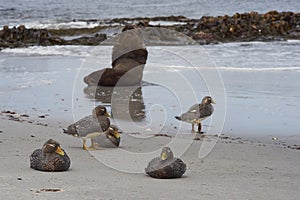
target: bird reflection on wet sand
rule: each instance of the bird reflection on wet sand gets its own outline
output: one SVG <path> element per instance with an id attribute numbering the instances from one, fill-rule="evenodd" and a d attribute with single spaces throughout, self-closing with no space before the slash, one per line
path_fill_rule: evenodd
<path id="1" fill-rule="evenodd" d="M 132 121 L 142 121 L 145 117 L 145 107 L 143 98 L 142 93 L 142 86 L 132 86 L 110 87 L 92 86 L 88 86 L 83 90 L 87 98 L 95 100 L 100 101 L 104 104 L 111 104 L 111 113 L 113 118 Z"/>

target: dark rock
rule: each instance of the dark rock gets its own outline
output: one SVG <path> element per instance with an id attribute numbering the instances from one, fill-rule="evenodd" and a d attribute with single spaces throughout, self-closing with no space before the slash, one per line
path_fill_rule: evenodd
<path id="1" fill-rule="evenodd" d="M 24 47 L 36 45 L 48 46 L 51 45 L 98 45 L 106 39 L 106 34 L 95 34 L 94 36 L 86 37 L 80 37 L 76 39 L 68 40 L 63 39 L 58 36 L 52 36 L 47 29 L 27 29 L 24 25 L 20 25 L 18 28 L 14 27 L 10 29 L 8 26 L 4 26 L 2 30 L 0 30 L 0 47 L 4 48 L 11 47 L 9 48 L 20 47 Z"/>
<path id="2" fill-rule="evenodd" d="M 82 37 L 75 39 L 70 40 L 66 42 L 66 44 L 75 45 L 89 45 L 94 46 L 99 45 L 102 41 L 106 40 L 106 34 L 96 34 L 95 36 L 87 37 Z"/>

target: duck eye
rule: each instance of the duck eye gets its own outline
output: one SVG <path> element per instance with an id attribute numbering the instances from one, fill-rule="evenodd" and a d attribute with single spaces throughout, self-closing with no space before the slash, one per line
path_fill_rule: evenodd
<path id="1" fill-rule="evenodd" d="M 48 144 L 48 146 L 55 147 L 55 145 L 53 144 Z"/>

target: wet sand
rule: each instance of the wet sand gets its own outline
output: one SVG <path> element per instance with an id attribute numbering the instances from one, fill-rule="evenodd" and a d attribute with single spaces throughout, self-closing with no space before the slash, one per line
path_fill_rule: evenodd
<path id="1" fill-rule="evenodd" d="M 164 180 L 153 179 L 142 173 L 131 173 L 121 172 L 106 166 L 99 161 L 87 151 L 82 150 L 80 140 L 66 135 L 61 134 L 61 129 L 56 127 L 36 125 L 23 122 L 17 122 L 1 118 L 0 125 L 0 187 L 1 199 L 103 199 L 191 199 L 298 199 L 299 195 L 300 173 L 300 157 L 299 150 L 288 148 L 282 145 L 267 144 L 257 141 L 244 140 L 240 138 L 222 137 L 207 157 L 201 160 L 198 157 L 199 148 L 203 142 L 199 140 L 193 140 L 190 147 L 181 158 L 187 165 L 187 171 L 181 179 Z M 69 170 L 65 172 L 53 173 L 35 171 L 29 167 L 29 156 L 35 148 L 40 148 L 49 137 L 59 141 L 70 157 L 72 162 Z M 138 152 L 143 150 L 143 145 L 133 146 L 133 137 L 123 133 L 120 149 L 134 149 Z M 113 155 L 120 165 L 128 165 L 124 159 L 118 158 L 117 149 L 103 149 L 91 154 L 97 153 L 110 160 Z M 160 136 L 148 140 L 147 144 L 154 147 L 167 142 L 171 138 Z M 178 140 L 178 145 L 191 137 L 191 135 L 183 135 Z M 144 160 L 136 163 L 138 165 L 144 165 Z"/>

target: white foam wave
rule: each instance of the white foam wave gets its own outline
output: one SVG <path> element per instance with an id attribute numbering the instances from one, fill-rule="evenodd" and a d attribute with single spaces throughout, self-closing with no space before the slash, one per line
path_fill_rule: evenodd
<path id="1" fill-rule="evenodd" d="M 111 23 L 107 24 L 103 21 L 77 21 L 59 22 L 54 20 L 51 20 L 47 21 L 38 21 L 26 22 L 22 24 L 27 28 L 44 29 L 58 29 L 83 28 L 93 28 L 99 26 L 106 26 L 108 25 L 113 26 L 120 25 L 120 23 Z M 183 22 L 165 21 L 164 21 L 150 21 L 149 24 L 152 25 L 172 26 L 173 25 L 183 25 L 187 23 Z M 15 26 L 19 26 L 21 24 L 11 23 L 9 25 L 10 29 L 11 28 Z"/>
<path id="2" fill-rule="evenodd" d="M 291 39 L 286 41 L 289 43 L 293 43 L 298 44 L 300 43 L 300 40 L 293 40 Z"/>
<path id="3" fill-rule="evenodd" d="M 300 67 L 271 67 L 267 68 L 255 67 L 257 68 L 251 67 L 218 67 L 219 70 L 230 71 L 295 71 L 300 72 Z"/>
<path id="4" fill-rule="evenodd" d="M 10 53 L 15 54 L 28 55 L 33 56 L 31 55 L 44 56 L 65 56 L 84 57 L 88 57 L 92 55 L 92 48 L 88 46 L 48 46 L 44 47 L 38 46 L 31 46 L 33 47 L 23 48 L 19 48 L 11 49 L 7 48 L 2 50 L 3 53 Z"/>
<path id="5" fill-rule="evenodd" d="M 199 67 L 195 66 L 195 67 L 190 66 L 176 65 L 168 65 L 154 64 L 156 65 L 148 64 L 150 65 L 149 69 L 151 67 L 160 68 L 164 69 L 168 71 L 172 71 L 189 70 L 193 69 L 202 70 L 212 70 L 231 71 L 242 71 L 246 72 L 257 71 L 264 71 L 268 72 L 277 71 L 291 71 L 300 72 L 300 67 L 268 67 L 270 68 L 262 67 L 219 67 Z"/>
<path id="6" fill-rule="evenodd" d="M 43 22 L 35 21 L 33 22 L 28 22 L 23 24 L 26 28 L 45 29 L 60 29 L 81 28 L 93 28 L 99 26 L 99 22 L 92 22 L 80 21 L 62 22 L 54 22 L 48 21 L 50 22 Z M 10 29 L 11 28 L 14 26 L 18 26 L 20 24 L 9 24 Z"/>
<path id="7" fill-rule="evenodd" d="M 165 26 L 182 25 L 184 25 L 187 23 L 185 22 L 181 22 L 167 21 L 151 21 L 150 20 L 149 25 L 158 26 L 158 25 Z"/>

